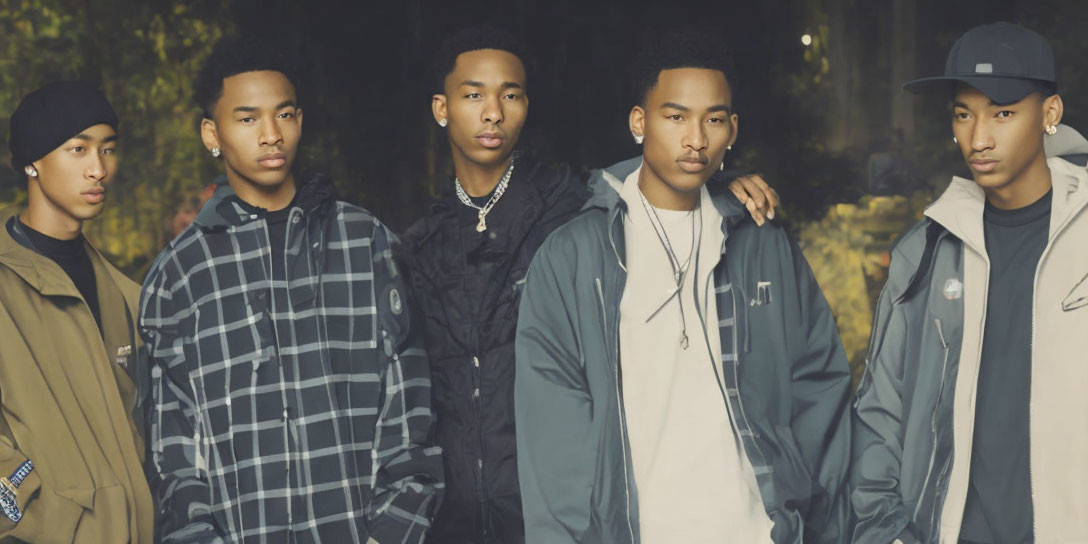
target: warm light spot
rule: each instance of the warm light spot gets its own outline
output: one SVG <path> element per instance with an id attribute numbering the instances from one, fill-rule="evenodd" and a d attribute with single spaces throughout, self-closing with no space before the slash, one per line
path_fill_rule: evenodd
<path id="1" fill-rule="evenodd" d="M 811 35 L 807 34 L 803 34 L 801 38 L 801 42 L 804 46 L 808 46 L 812 44 L 812 39 Z"/>

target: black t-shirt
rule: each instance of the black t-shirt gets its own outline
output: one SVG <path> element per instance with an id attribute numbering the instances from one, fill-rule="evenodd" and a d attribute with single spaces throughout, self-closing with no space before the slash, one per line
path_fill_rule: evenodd
<path id="1" fill-rule="evenodd" d="M 285 207 L 279 210 L 271 211 L 255 206 L 238 199 L 237 201 L 242 208 L 251 213 L 263 217 L 267 224 L 270 248 L 273 284 L 282 281 L 286 281 L 285 252 L 287 221 L 298 197 L 297 192 L 295 198 Z"/>
<path id="2" fill-rule="evenodd" d="M 1001 210 L 987 203 L 984 215 L 986 246 L 990 261 L 990 277 L 980 371 L 977 386 L 975 420 L 968 492 L 960 537 L 965 542 L 989 544 L 1033 542 L 1033 504 L 1031 495 L 1029 431 L 1034 283 L 1037 265 L 1048 242 L 1052 194 L 1048 193 L 1030 206 L 1014 210 Z"/>
<path id="3" fill-rule="evenodd" d="M 476 197 L 466 194 L 471 202 L 477 206 L 484 208 L 493 196 L 498 186 L 494 189 L 486 195 L 478 197 Z"/>
<path id="4" fill-rule="evenodd" d="M 16 228 L 30 241 L 28 248 L 54 261 L 69 277 L 84 299 L 101 331 L 101 318 L 96 278 L 93 266 L 86 250 L 84 238 L 80 235 L 71 240 L 60 240 L 41 233 L 28 226 L 15 216 L 7 224 L 8 231 L 17 241 L 22 239 L 15 232 Z M 20 222 L 16 227 L 15 221 Z"/>

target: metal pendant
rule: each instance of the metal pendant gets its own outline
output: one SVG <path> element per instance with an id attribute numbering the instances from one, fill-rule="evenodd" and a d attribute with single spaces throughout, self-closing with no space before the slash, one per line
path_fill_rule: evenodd
<path id="1" fill-rule="evenodd" d="M 478 223 L 476 227 L 476 231 L 480 233 L 486 231 L 487 227 L 485 218 L 486 216 L 480 213 Z"/>
<path id="2" fill-rule="evenodd" d="M 684 350 L 688 349 L 689 345 L 689 340 L 687 335 L 685 330 L 685 332 L 682 332 L 681 341 L 681 346 Z"/>

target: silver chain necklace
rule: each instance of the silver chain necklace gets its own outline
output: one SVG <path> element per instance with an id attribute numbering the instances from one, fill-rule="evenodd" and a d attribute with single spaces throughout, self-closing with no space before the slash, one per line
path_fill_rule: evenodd
<path id="1" fill-rule="evenodd" d="M 691 213 L 692 221 L 692 238 L 688 258 L 684 263 L 680 263 L 669 239 L 663 223 L 653 207 L 639 190 L 642 204 L 661 244 L 665 250 L 669 259 L 670 266 L 673 271 L 673 277 L 676 284 L 676 289 L 675 293 L 679 306 L 682 328 L 680 341 L 682 349 L 686 350 L 689 346 L 689 340 L 686 330 L 686 317 L 684 313 L 683 304 L 681 293 L 684 278 L 696 247 L 695 232 L 696 213 L 701 213 L 701 207 L 697 204 Z M 700 239 L 702 233 L 700 228 Z"/>
<path id="2" fill-rule="evenodd" d="M 506 171 L 496 187 L 492 196 L 484 206 L 479 206 L 472 202 L 469 196 L 465 191 L 459 179 L 455 177 L 455 188 L 457 196 L 461 203 L 467 206 L 478 210 L 478 222 L 476 227 L 476 231 L 481 233 L 487 230 L 486 219 L 487 215 L 502 196 L 507 188 L 513 172 L 517 154 L 511 155 L 511 159 Z"/>

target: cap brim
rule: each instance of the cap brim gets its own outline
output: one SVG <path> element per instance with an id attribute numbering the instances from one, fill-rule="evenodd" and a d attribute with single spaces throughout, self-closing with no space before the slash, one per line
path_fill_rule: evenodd
<path id="1" fill-rule="evenodd" d="M 1032 93 L 1040 90 L 1040 81 L 1028 79 L 1003 77 L 967 76 L 939 76 L 914 80 L 902 85 L 905 90 L 915 93 L 925 92 L 940 88 L 939 82 L 952 83 L 961 82 L 977 89 L 984 94 L 997 105 L 1003 105 L 1015 103 Z"/>

